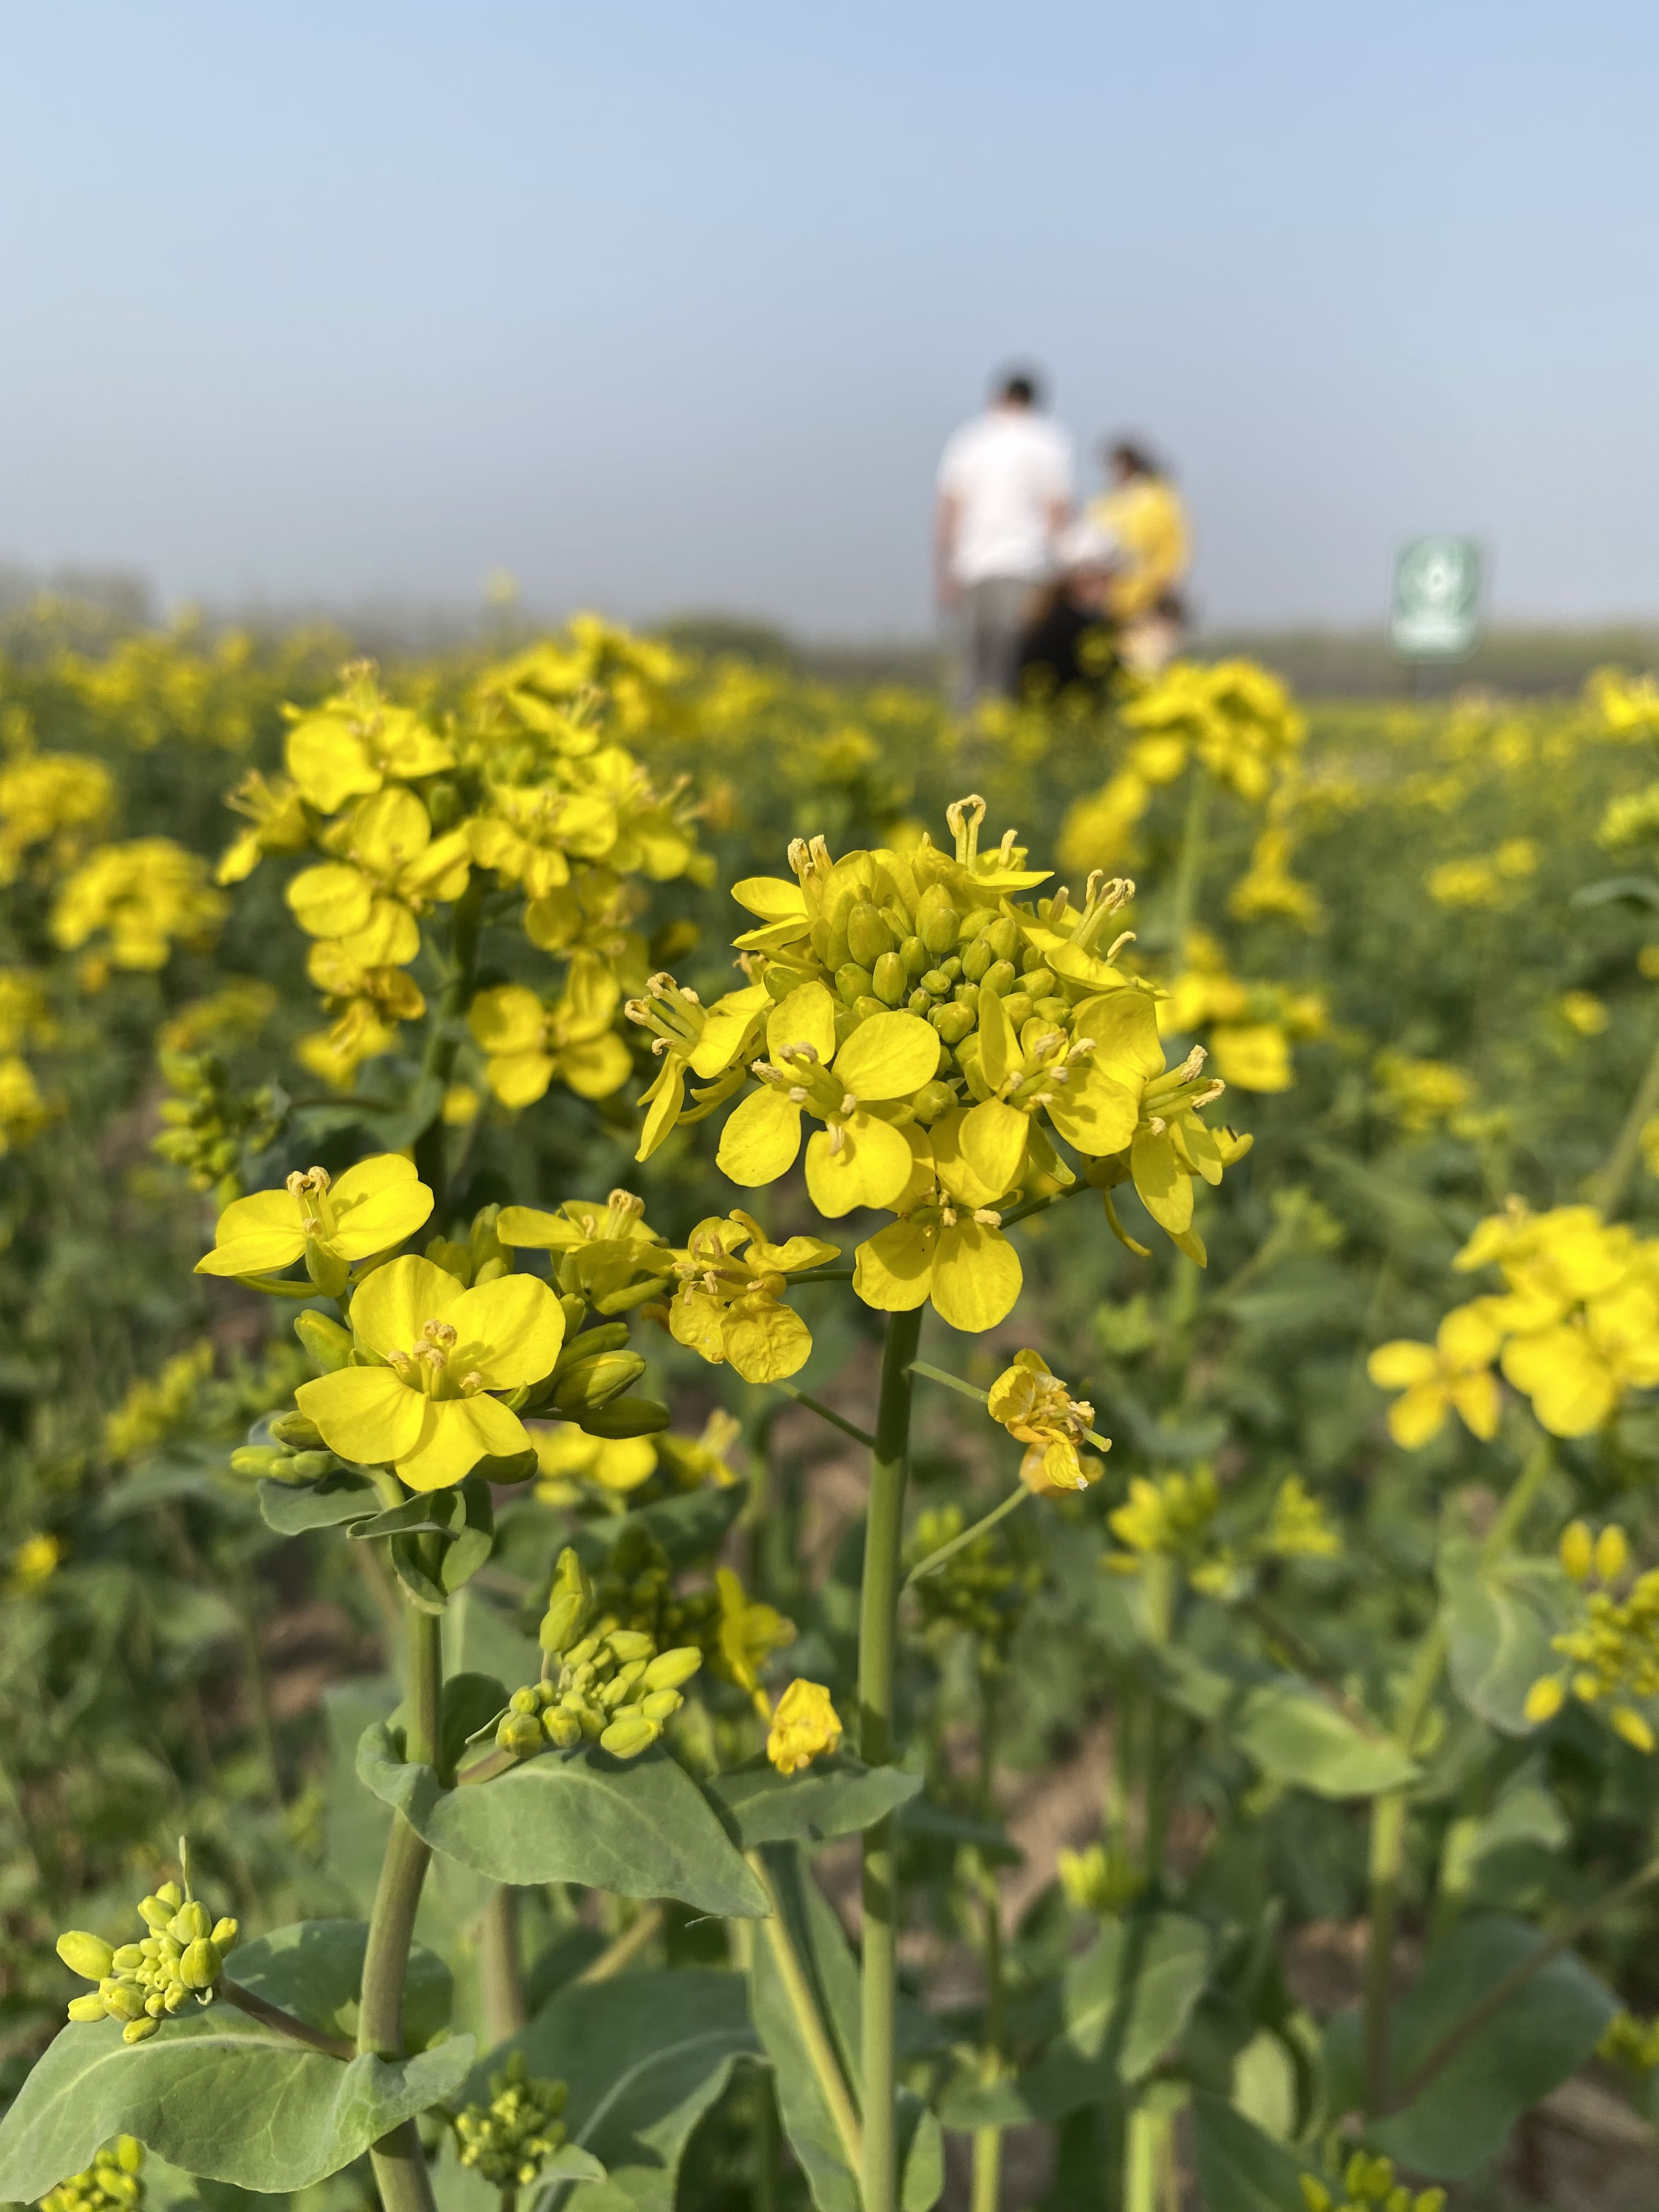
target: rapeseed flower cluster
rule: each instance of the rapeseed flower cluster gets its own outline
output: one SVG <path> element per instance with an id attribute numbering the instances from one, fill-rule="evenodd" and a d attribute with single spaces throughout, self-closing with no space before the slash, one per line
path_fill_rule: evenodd
<path id="1" fill-rule="evenodd" d="M 461 2166 L 476 2171 L 482 2180 L 501 2191 L 530 2187 L 546 2162 L 565 2142 L 568 2133 L 561 2118 L 568 2102 L 568 2083 L 530 2075 L 523 2051 L 514 2051 L 502 2069 L 489 2076 L 489 2104 L 469 2104 L 455 2114 L 453 2121 Z"/>
<path id="2" fill-rule="evenodd" d="M 1480 1223 L 1453 1264 L 1465 1273 L 1497 1266 L 1505 1278 L 1504 1291 L 1480 1297 L 1444 1316 L 1433 1345 L 1401 1340 L 1382 1345 L 1370 1356 L 1370 1376 L 1379 1388 L 1401 1391 L 1388 1413 L 1391 1434 L 1406 1449 L 1417 1449 L 1437 1434 L 1453 1409 L 1477 1437 L 1490 1438 L 1496 1431 L 1500 1407 L 1496 1365 L 1507 1382 L 1529 1400 L 1534 1418 L 1553 1435 L 1577 1437 L 1601 1426 L 1630 1392 L 1659 1386 L 1659 1240 L 1641 1239 L 1626 1224 L 1609 1224 L 1589 1206 L 1563 1206 L 1536 1216 L 1514 1200 L 1506 1212 Z"/>
<path id="3" fill-rule="evenodd" d="M 1322 1036 L 1329 1026 L 1324 997 L 1316 991 L 1297 992 L 1267 981 L 1244 981 L 1231 974 L 1220 944 L 1207 931 L 1192 930 L 1184 938 L 1180 967 L 1156 1006 L 1160 1035 L 1182 1039 L 1202 1036 L 1221 1079 L 1232 1088 L 1265 1093 L 1285 1091 L 1294 1081 L 1291 1048 L 1296 1041 Z"/>
<path id="4" fill-rule="evenodd" d="M 1339 2191 L 1307 2172 L 1298 2176 L 1307 2212 L 1370 2212 L 1370 2208 L 1381 2207 L 1382 2212 L 1443 2212 L 1447 2191 L 1437 2186 L 1418 2191 L 1396 2180 L 1395 2166 L 1387 2157 L 1357 2151 L 1347 2160 Z"/>
<path id="5" fill-rule="evenodd" d="M 143 2146 L 136 2137 L 123 2134 L 96 2152 L 91 2167 L 61 2182 L 40 2200 L 41 2212 L 140 2212 L 146 2197 L 143 2177 Z"/>
<path id="6" fill-rule="evenodd" d="M 137 1910 L 145 1930 L 141 1939 L 116 1948 L 87 1931 L 71 1930 L 58 1937 L 58 1957 L 75 1974 L 98 1985 L 94 1992 L 69 2002 L 70 2021 L 86 2023 L 109 2016 L 124 2021 L 123 2041 L 133 2044 L 156 2033 L 164 2018 L 179 2011 L 193 1995 L 199 2006 L 211 2002 L 223 1971 L 223 1961 L 238 1940 L 239 1924 L 234 1918 L 214 1918 L 190 1891 L 187 1853 L 181 1844 L 185 1886 L 169 1880 L 140 1902 Z"/>
<path id="7" fill-rule="evenodd" d="M 973 1539 L 911 1584 L 924 1632 L 967 1632 L 975 1638 L 980 1673 L 994 1678 L 1006 1665 L 1012 1641 L 1042 1583 L 1042 1566 L 1034 1552 L 1006 1529 L 999 1528 Z M 962 1536 L 966 1524 L 963 1507 L 956 1504 L 926 1509 L 918 1516 L 905 1552 L 913 1567 Z"/>
<path id="8" fill-rule="evenodd" d="M 1003 1231 L 1002 1212 L 1024 1191 L 1067 1188 L 1078 1180 L 1054 1139 L 1081 1153 L 1099 1188 L 1131 1179 L 1152 1216 L 1194 1258 L 1204 1249 L 1191 1231 L 1194 1179 L 1215 1182 L 1243 1146 L 1198 1118 L 1224 1087 L 1205 1073 L 1202 1049 L 1167 1070 L 1151 990 L 1116 968 L 1110 927 L 1131 887 L 1092 877 L 1080 908 L 1063 890 L 1034 901 L 1024 896 L 1045 880 L 1008 833 L 993 852 L 979 848 L 985 804 L 975 796 L 948 810 L 955 853 L 942 852 L 926 836 L 908 854 L 882 848 L 833 857 L 822 838 L 789 848 L 793 879 L 750 878 L 733 889 L 757 923 L 735 939 L 746 982 L 708 1006 L 665 974 L 628 1007 L 664 1063 L 650 1091 L 639 1157 L 650 1157 L 678 1124 L 710 1114 L 753 1082 L 723 1126 L 717 1163 L 733 1182 L 758 1188 L 787 1176 L 803 1154 L 806 1189 L 819 1213 L 834 1219 L 861 1207 L 889 1211 L 895 1219 L 857 1247 L 854 1288 L 867 1305 L 890 1312 L 931 1304 L 952 1327 L 983 1331 L 1008 1314 L 1022 1287 L 1020 1261 Z M 750 1264 L 768 1273 L 789 1272 L 760 1250 L 750 1236 Z M 702 1249 L 727 1244 L 716 1226 Z"/>
<path id="9" fill-rule="evenodd" d="M 177 944 L 199 949 L 213 942 L 228 911 L 228 900 L 209 883 L 205 861 L 164 836 L 100 845 L 92 849 L 62 884 L 52 918 L 52 934 L 58 946 L 72 951 L 99 941 L 94 955 L 82 963 L 82 978 L 90 987 L 101 980 L 105 962 L 120 969 L 154 973 L 165 966 Z"/>
<path id="10" fill-rule="evenodd" d="M 289 880 L 287 902 L 311 942 L 307 969 L 331 1019 L 297 1048 L 311 1072 L 346 1088 L 362 1064 L 392 1048 L 401 1024 L 425 1017 L 428 988 L 460 980 L 467 1032 L 483 1083 L 509 1109 L 535 1103 L 556 1079 L 585 1098 L 608 1097 L 628 1079 L 632 1059 L 614 1026 L 625 991 L 641 988 L 649 962 L 635 925 L 642 902 L 640 884 L 703 872 L 682 792 L 659 793 L 612 728 L 632 721 L 639 688 L 619 676 L 623 695 L 609 696 L 593 678 L 594 640 L 572 652 L 550 643 L 484 674 L 458 708 L 441 717 L 387 699 L 368 664 L 348 668 L 339 690 L 313 710 L 291 710 L 283 778 L 250 774 L 229 797 L 245 825 L 218 864 L 221 884 L 244 879 L 266 854 L 315 856 Z M 470 987 L 480 927 L 507 926 L 532 948 L 565 964 L 555 992 L 527 980 Z M 450 921 L 447 972 L 428 945 L 430 918 L 441 912 Z"/>
<path id="11" fill-rule="evenodd" d="M 1101 1564 L 1114 1573 L 1139 1575 L 1153 1558 L 1175 1559 L 1192 1587 L 1218 1600 L 1234 1599 L 1248 1591 L 1257 1570 L 1273 1561 L 1337 1557 L 1342 1542 L 1322 1506 L 1297 1475 L 1280 1482 L 1265 1520 L 1237 1542 L 1224 1538 L 1217 1524 L 1224 1501 L 1212 1469 L 1202 1464 L 1191 1471 L 1132 1480 L 1127 1500 L 1109 1516 L 1109 1527 L 1121 1548 L 1103 1553 Z"/>
<path id="12" fill-rule="evenodd" d="M 10 885 L 27 872 L 53 877 L 68 872 L 106 825 L 112 811 L 116 792 L 108 769 L 97 760 L 72 754 L 25 751 L 0 764 L 0 884 Z"/>
<path id="13" fill-rule="evenodd" d="M 1102 1451 L 1111 1449 L 1109 1441 L 1093 1432 L 1094 1407 L 1072 1397 L 1066 1385 L 1053 1374 L 1039 1353 L 1029 1349 L 1017 1352 L 1013 1363 L 999 1376 L 988 1394 L 987 1407 L 991 1418 L 1025 1446 L 1019 1471 L 1022 1482 L 1040 1495 L 1085 1489 L 1102 1473 L 1100 1462 L 1079 1453 L 1079 1444 L 1087 1440 Z"/>
<path id="14" fill-rule="evenodd" d="M 1439 905 L 1453 908 L 1480 908 L 1501 912 L 1525 896 L 1525 888 L 1538 869 L 1540 856 L 1535 842 L 1523 837 L 1503 841 L 1490 854 L 1469 856 L 1447 860 L 1431 869 L 1425 881 L 1431 897 Z"/>
<path id="15" fill-rule="evenodd" d="M 1630 1567 L 1630 1546 L 1623 1528 L 1610 1523 L 1595 1535 L 1586 1522 L 1576 1520 L 1563 1533 L 1558 1551 L 1567 1579 L 1581 1594 L 1578 1618 L 1551 1642 L 1566 1664 L 1534 1682 L 1525 1702 L 1526 1718 L 1537 1724 L 1559 1712 L 1569 1695 L 1589 1706 L 1607 1703 L 1607 1718 L 1617 1733 L 1640 1752 L 1651 1753 L 1656 1745 L 1652 1720 L 1634 1703 L 1659 1698 L 1659 1569 L 1636 1577 L 1621 1596 L 1616 1594 Z"/>

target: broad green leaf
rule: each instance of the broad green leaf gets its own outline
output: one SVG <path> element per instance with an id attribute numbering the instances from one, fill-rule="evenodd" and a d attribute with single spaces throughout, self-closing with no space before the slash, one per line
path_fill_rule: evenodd
<path id="1" fill-rule="evenodd" d="M 514 1616 L 485 1596 L 475 1583 L 454 1595 L 446 1619 L 444 1642 L 446 1662 L 450 1668 L 496 1677 L 510 1688 L 538 1680 L 542 1656 L 535 1639 L 520 1629 Z"/>
<path id="2" fill-rule="evenodd" d="M 1334 1799 L 1370 1796 L 1405 1786 L 1416 1778 L 1418 1768 L 1380 1731 L 1370 1736 L 1314 1686 L 1296 1676 L 1281 1674 L 1225 1673 L 1173 1646 L 1155 1655 L 1162 1692 L 1188 1714 L 1213 1725 L 1269 1777 Z"/>
<path id="3" fill-rule="evenodd" d="M 703 1787 L 740 1848 L 746 1850 L 765 1844 L 821 1841 L 863 1831 L 921 1791 L 921 1778 L 891 1766 L 869 1767 L 849 1757 L 820 1760 L 802 1775 L 783 1776 L 762 1758 L 719 1775 Z"/>
<path id="4" fill-rule="evenodd" d="M 722 2090 L 736 2058 L 759 2054 L 740 1977 L 722 1972 L 690 1968 L 638 1972 L 561 1990 L 519 2034 L 477 2063 L 462 2099 L 488 2101 L 488 2080 L 513 2050 L 522 2050 L 532 2076 L 562 2079 L 570 2086 L 565 2119 L 572 2145 L 599 2160 L 608 2179 L 579 2184 L 563 2201 L 560 2212 L 673 2212 L 678 2169 L 693 2129 Z M 477 2212 L 494 2212 L 495 2191 L 471 2200 Z M 471 2212 L 458 2202 L 453 2212 Z"/>
<path id="5" fill-rule="evenodd" d="M 1212 1937 L 1203 1923 L 1183 1915 L 1161 1912 L 1120 1920 L 1104 1927 L 1094 1944 L 1065 1970 L 1062 2005 L 1067 2041 L 1087 2059 L 1104 2059 L 1119 2079 L 1132 2084 L 1142 2078 L 1180 2034 L 1208 1978 Z"/>
<path id="6" fill-rule="evenodd" d="M 0 2126 L 0 2199 L 33 2203 L 65 2176 L 84 2170 L 100 2145 L 118 2133 L 131 2133 L 173 2165 L 196 2175 L 264 2192 L 304 2190 L 341 2169 L 402 2120 L 453 2098 L 473 2059 L 472 2039 L 459 2037 L 394 2065 L 365 2055 L 343 2063 L 261 2027 L 224 2001 L 203 2008 L 188 2008 L 144 2043 L 126 2046 L 116 2020 L 65 2027 L 33 2069 Z"/>
<path id="7" fill-rule="evenodd" d="M 1528 1692 L 1540 1675 L 1553 1672 L 1561 1663 L 1550 1641 L 1564 1623 L 1565 1578 L 1555 1560 L 1508 1558 L 1483 1563 L 1479 1545 L 1466 1536 L 1452 1534 L 1442 1540 L 1437 1563 L 1443 1626 L 1447 1632 L 1449 1671 L 1455 1692 L 1478 1717 L 1506 1734 L 1522 1735 L 1532 1731 L 1522 1710 Z"/>
<path id="8" fill-rule="evenodd" d="M 1543 1966 L 1469 2039 L 1406 2110 L 1371 2128 L 1377 2146 L 1407 2166 L 1435 2179 L 1455 2179 L 1472 2172 L 1498 2154 L 1519 2117 L 1574 2073 L 1588 2059 L 1618 2004 L 1613 1995 L 1577 1956 L 1566 1952 Z M 1496 1916 L 1466 1920 L 1431 1954 L 1418 1984 L 1394 2010 L 1391 2033 L 1392 2078 L 1402 2084 L 1448 2033 L 1502 1978 L 1542 1948 L 1542 1935 L 1520 1921 Z"/>
<path id="9" fill-rule="evenodd" d="M 1206 2212 L 1298 2212 L 1304 2203 L 1299 2178 L 1304 2168 L 1300 2161 L 1242 2112 L 1217 2098 L 1200 2093 L 1194 2097 L 1191 2108 L 1200 2197 Z"/>
<path id="10" fill-rule="evenodd" d="M 341 1468 L 313 1483 L 292 1486 L 262 1478 L 256 1486 L 259 1510 L 268 1526 L 283 1535 L 295 1535 L 310 1530 L 349 1523 L 372 1516 L 378 1509 L 378 1495 L 371 1481 L 350 1470 Z"/>
<path id="11" fill-rule="evenodd" d="M 367 1945 L 368 1923 L 355 1920 L 324 1919 L 294 1923 L 236 1948 L 227 1969 L 234 1981 L 318 2027 L 349 2039 L 357 2031 L 362 1964 Z M 408 1962 L 403 2021 L 405 2043 L 410 2049 L 427 2049 L 441 2036 L 450 2022 L 453 1992 L 449 1967 L 433 1951 L 416 1942 Z"/>
<path id="12" fill-rule="evenodd" d="M 773 2070 L 780 2114 L 792 2148 L 805 2172 L 817 2212 L 860 2212 L 861 2189 L 809 2055 L 776 1957 L 775 1930 L 780 1926 L 787 1935 L 837 2055 L 855 2110 L 862 2100 L 859 1972 L 838 1917 L 817 1884 L 798 1845 L 769 1846 L 763 1854 L 780 1918 L 753 1931 L 750 1985 L 755 2027 Z M 939 2122 L 911 2090 L 900 2091 L 901 2201 L 905 2212 L 928 2212 L 943 2190 L 943 2148 Z"/>
<path id="13" fill-rule="evenodd" d="M 495 1881 L 526 1885 L 563 1880 L 633 1897 L 677 1899 L 697 1910 L 725 1917 L 758 1917 L 766 1911 L 764 1894 L 696 1786 L 673 1760 L 659 1750 L 623 1762 L 592 1747 L 569 1753 L 548 1752 L 483 1784 L 445 1790 L 429 1766 L 404 1763 L 386 1725 L 366 1729 L 356 1755 L 358 1777 L 374 1795 L 398 1808 L 432 1847 Z"/>

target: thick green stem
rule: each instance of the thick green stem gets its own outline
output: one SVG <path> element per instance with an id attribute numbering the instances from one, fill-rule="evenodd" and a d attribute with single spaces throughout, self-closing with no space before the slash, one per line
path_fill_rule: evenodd
<path id="1" fill-rule="evenodd" d="M 1363 1995 L 1364 2073 L 1367 2111 L 1374 2116 L 1386 2109 L 1389 2065 L 1389 2019 L 1393 1954 L 1409 1792 L 1401 1790 L 1383 1795 L 1373 1801 L 1369 1862 L 1369 1930 Z M 1402 1699 L 1394 1733 L 1396 1744 L 1411 1756 L 1440 1680 L 1449 1649 L 1445 1631 L 1437 1616 L 1419 1647 Z M 1517 1534 L 1553 1465 L 1553 1439 L 1541 1434 L 1489 1528 L 1481 1547 L 1484 1562 L 1499 1557 Z"/>
<path id="2" fill-rule="evenodd" d="M 997 2082 L 1003 2074 L 1006 2018 L 1000 1900 L 994 1868 L 981 1860 L 975 1869 L 981 1912 L 987 1995 L 981 2044 L 981 2079 L 988 2087 Z M 974 2131 L 972 2154 L 971 2212 L 999 2212 L 1001 2183 L 1002 2129 L 992 2124 Z M 982 1684 L 978 1811 L 982 1820 L 994 1821 L 997 1812 L 994 1787 L 998 1707 L 992 1682 Z"/>
<path id="3" fill-rule="evenodd" d="M 426 1041 L 422 1067 L 422 1081 L 434 1079 L 447 1089 L 460 1042 L 459 1025 L 470 1003 L 476 975 L 482 924 L 480 884 L 475 880 L 454 907 L 448 974 Z M 419 1176 L 434 1194 L 431 1223 L 435 1231 L 447 1226 L 447 1129 L 440 1101 L 415 1142 L 415 1161 Z"/>
<path id="4" fill-rule="evenodd" d="M 1170 951 L 1179 960 L 1188 934 L 1195 920 L 1205 859 L 1211 781 L 1205 767 L 1195 758 L 1189 764 L 1186 811 L 1171 908 Z"/>
<path id="5" fill-rule="evenodd" d="M 890 1763 L 893 1756 L 896 1613 L 913 1387 L 910 1368 L 919 1343 L 921 1314 L 919 1309 L 889 1316 L 871 1474 L 860 1605 L 858 1689 L 860 1756 L 871 1765 Z M 864 2095 L 863 2212 L 897 2212 L 896 1998 L 898 1915 L 896 1826 L 890 1814 L 866 1832 L 863 1844 L 861 2045 Z"/>
<path id="6" fill-rule="evenodd" d="M 479 1934 L 481 2005 L 487 2042 L 492 2045 L 505 2040 L 524 2027 L 527 2015 L 520 1944 L 519 1893 L 512 1885 L 503 1884 L 494 1888 L 484 1906 Z"/>
<path id="7" fill-rule="evenodd" d="M 1656 1042 L 1637 1091 L 1595 1189 L 1595 1197 L 1605 1217 L 1611 1218 L 1620 1209 L 1631 1176 L 1640 1152 L 1642 1129 L 1659 1108 L 1659 1040 Z"/>
<path id="8" fill-rule="evenodd" d="M 371 1916 L 364 1962 L 357 2047 L 360 2051 L 393 2060 L 403 2054 L 402 2014 L 407 1966 L 430 1849 L 399 1813 L 394 1813 Z M 441 1771 L 442 1675 L 441 1620 L 410 1605 L 406 1609 L 406 1747 L 409 1761 L 433 1765 Z M 371 2161 L 385 2212 L 434 2212 L 434 2198 L 416 2124 L 410 2118 L 371 2146 Z"/>

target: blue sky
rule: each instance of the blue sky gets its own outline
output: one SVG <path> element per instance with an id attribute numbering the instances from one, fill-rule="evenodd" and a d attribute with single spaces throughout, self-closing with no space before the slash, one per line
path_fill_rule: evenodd
<path id="1" fill-rule="evenodd" d="M 1085 6 L 637 0 L 624 8 L 497 0 L 55 3 L 0 14 L 0 559 L 120 562 L 209 599 L 472 601 L 488 569 L 510 568 L 536 606 L 747 610 L 823 635 L 914 634 L 927 623 L 927 517 L 937 449 L 998 361 L 1034 357 L 1054 374 L 1058 411 L 1083 438 L 1132 424 L 1171 454 L 1196 510 L 1202 550 L 1195 597 L 1211 622 L 1371 619 L 1398 541 L 1428 529 L 1473 531 L 1491 548 L 1495 607 L 1526 617 L 1659 613 L 1659 9 L 1601 0 L 1249 0 Z"/>

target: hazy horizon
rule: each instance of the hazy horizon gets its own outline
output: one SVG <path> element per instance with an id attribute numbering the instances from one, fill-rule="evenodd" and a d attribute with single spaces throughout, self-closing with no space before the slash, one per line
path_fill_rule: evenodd
<path id="1" fill-rule="evenodd" d="M 1195 602 L 1206 629 L 1375 623 L 1397 544 L 1427 530 L 1468 531 L 1487 546 L 1497 619 L 1649 620 L 1659 611 L 1659 451 L 1646 367 L 1657 322 L 1650 230 L 1658 163 L 1646 109 L 1659 58 L 1659 15 L 1634 5 L 1409 1 L 1370 20 L 1290 0 L 1169 9 L 843 7 L 830 19 L 719 0 L 693 17 L 652 0 L 626 13 L 505 1 L 470 9 L 306 1 L 276 17 L 71 0 L 0 30 L 12 101 L 0 167 L 12 220 L 0 237 L 0 398 L 13 434 L 0 450 L 0 562 L 125 567 L 210 604 L 476 605 L 485 574 L 507 568 L 537 610 L 595 604 L 630 617 L 729 609 L 816 637 L 919 637 L 928 631 L 927 520 L 938 448 L 1000 362 L 1032 359 L 1054 377 L 1056 411 L 1082 439 L 1133 426 L 1172 458 L 1199 522 Z"/>

